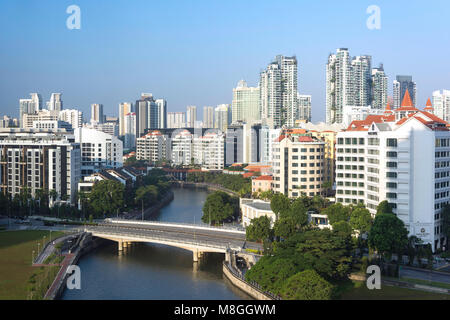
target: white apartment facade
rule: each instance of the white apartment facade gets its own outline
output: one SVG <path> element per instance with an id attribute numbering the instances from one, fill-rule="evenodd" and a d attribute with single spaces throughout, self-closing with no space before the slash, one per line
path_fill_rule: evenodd
<path id="1" fill-rule="evenodd" d="M 171 140 L 171 160 L 173 165 L 190 165 L 192 161 L 193 155 L 193 135 L 187 130 L 183 130 L 177 133 Z"/>
<path id="2" fill-rule="evenodd" d="M 59 120 L 67 122 L 71 124 L 73 129 L 81 127 L 83 123 L 83 114 L 81 111 L 74 109 L 65 109 L 60 111 L 59 112 Z"/>
<path id="3" fill-rule="evenodd" d="M 411 106 L 404 105 L 393 112 L 388 110 L 385 115 L 369 116 L 363 121 L 354 121 L 346 131 L 338 133 L 336 149 L 336 176 L 337 186 L 336 201 L 346 205 L 354 203 L 364 203 L 373 215 L 379 203 L 386 200 L 393 206 L 394 213 L 405 223 L 410 235 L 414 235 L 431 244 L 433 249 L 441 248 L 445 242 L 439 210 L 450 201 L 450 133 L 444 121 L 425 111 L 420 111 Z"/>
<path id="4" fill-rule="evenodd" d="M 225 161 L 225 137 L 223 133 L 210 131 L 212 132 L 207 132 L 201 137 L 194 137 L 193 154 L 195 164 L 201 165 L 203 170 L 223 170 Z"/>
<path id="5" fill-rule="evenodd" d="M 146 160 L 154 163 L 159 161 L 166 160 L 170 160 L 170 143 L 169 139 L 167 135 L 163 135 L 159 130 L 154 130 L 141 137 L 137 139 L 136 148 L 136 156 L 137 160 Z"/>
<path id="6" fill-rule="evenodd" d="M 81 145 L 81 174 L 83 177 L 99 171 L 102 169 L 113 168 L 119 168 L 123 166 L 123 142 L 116 137 L 97 130 L 85 127 L 75 129 L 75 141 Z"/>
<path id="7" fill-rule="evenodd" d="M 38 189 L 48 191 L 55 190 L 58 195 L 57 201 L 62 199 L 75 203 L 75 197 L 78 183 L 81 177 L 80 165 L 81 159 L 80 144 L 75 142 L 74 136 L 63 131 L 49 133 L 36 130 L 1 129 L 0 134 L 0 154 L 2 160 L 0 166 L 0 188 L 2 192 L 14 196 L 19 195 L 26 187 L 31 193 L 32 197 L 36 197 Z"/>

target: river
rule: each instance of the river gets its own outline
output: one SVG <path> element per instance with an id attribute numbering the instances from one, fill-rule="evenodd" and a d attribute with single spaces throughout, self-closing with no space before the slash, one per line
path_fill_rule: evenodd
<path id="1" fill-rule="evenodd" d="M 78 265 L 81 271 L 81 290 L 65 290 L 61 298 L 65 300 L 144 299 L 159 299 L 204 300 L 215 299 L 220 300 L 251 299 L 246 294 L 231 285 L 223 275 L 222 270 L 223 255 L 214 253 L 206 254 L 204 259 L 198 264 L 193 263 L 191 252 L 182 249 L 153 244 L 139 244 L 129 249 L 123 254 L 118 253 L 116 242 L 109 245 L 103 246 L 80 259 Z M 160 210 L 157 220 L 161 221 L 194 223 L 201 224 L 202 208 L 208 192 L 201 190 L 173 188 L 174 200 L 167 206 Z"/>

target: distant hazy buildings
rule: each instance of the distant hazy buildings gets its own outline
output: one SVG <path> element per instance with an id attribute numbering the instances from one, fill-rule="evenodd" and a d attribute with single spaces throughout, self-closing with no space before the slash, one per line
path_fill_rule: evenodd
<path id="1" fill-rule="evenodd" d="M 260 103 L 260 96 L 259 87 L 248 87 L 246 82 L 244 80 L 240 80 L 236 88 L 233 89 L 232 112 L 232 122 L 242 121 L 250 123 L 261 120 Z"/>
<path id="2" fill-rule="evenodd" d="M 61 93 L 52 93 L 50 99 L 47 103 L 47 109 L 51 111 L 56 110 L 56 111 L 60 111 L 63 110 L 63 103 L 61 99 Z"/>
<path id="3" fill-rule="evenodd" d="M 382 63 L 378 68 L 372 68 L 372 102 L 371 104 L 374 109 L 383 109 L 386 107 L 388 100 L 388 78 L 384 71 Z"/>
<path id="4" fill-rule="evenodd" d="M 70 123 L 73 129 L 81 127 L 83 123 L 83 114 L 81 111 L 73 109 L 65 109 L 59 112 L 59 120 L 64 121 Z"/>
<path id="5" fill-rule="evenodd" d="M 219 129 L 223 132 L 225 132 L 228 126 L 231 122 L 231 110 L 230 105 L 226 104 L 220 104 L 222 105 L 218 105 L 215 109 L 215 128 Z"/>
<path id="6" fill-rule="evenodd" d="M 92 104 L 91 107 L 91 123 L 93 123 L 102 124 L 104 121 L 103 105 L 101 104 Z"/>
<path id="7" fill-rule="evenodd" d="M 203 109 L 203 127 L 206 128 L 214 128 L 214 107 L 210 106 L 205 106 Z"/>
<path id="8" fill-rule="evenodd" d="M 119 136 L 124 136 L 125 134 L 125 128 L 126 124 L 125 120 L 125 116 L 130 113 L 134 111 L 132 103 L 126 102 L 119 104 Z"/>
<path id="9" fill-rule="evenodd" d="M 297 112 L 297 116 L 295 120 L 302 120 L 307 122 L 311 122 L 312 115 L 311 114 L 311 95 L 302 95 L 298 94 L 297 100 L 298 104 Z"/>
<path id="10" fill-rule="evenodd" d="M 124 148 L 127 149 L 131 149 L 135 148 L 136 144 L 136 113 L 135 113 L 129 112 L 131 113 L 126 114 L 124 118 L 125 125 L 124 134 Z"/>
<path id="11" fill-rule="evenodd" d="M 195 123 L 197 120 L 197 107 L 195 106 L 189 106 L 187 107 L 186 118 L 186 127 L 189 128 L 193 128 L 195 127 Z"/>
<path id="12" fill-rule="evenodd" d="M 433 92 L 432 97 L 432 105 L 433 109 L 432 113 L 433 113 L 440 118 L 446 121 L 446 122 L 450 122 L 450 90 L 446 90 L 440 91 L 438 90 Z"/>
<path id="13" fill-rule="evenodd" d="M 416 106 L 416 83 L 412 80 L 412 76 L 398 75 L 400 76 L 397 76 L 393 83 L 393 93 L 394 105 L 394 109 L 399 108 L 401 105 L 402 100 L 405 94 L 406 90 L 408 90 L 412 100 L 413 106 Z"/>
<path id="14" fill-rule="evenodd" d="M 186 113 L 182 112 L 168 112 L 167 115 L 167 128 L 184 128 L 186 123 Z"/>

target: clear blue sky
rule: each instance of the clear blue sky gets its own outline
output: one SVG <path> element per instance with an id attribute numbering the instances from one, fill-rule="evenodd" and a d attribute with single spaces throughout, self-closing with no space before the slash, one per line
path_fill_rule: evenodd
<path id="1" fill-rule="evenodd" d="M 419 105 L 424 105 L 433 90 L 450 89 L 450 21 L 447 16 L 450 9 L 449 0 L 407 1 L 353 0 L 334 1 L 196 0 L 127 0 L 53 0 L 0 0 L 0 114 L 18 115 L 18 98 L 27 98 L 30 92 L 40 92 L 46 102 L 52 92 L 63 92 L 64 108 L 78 107 L 90 118 L 90 103 L 103 103 L 107 114 L 117 115 L 119 102 L 136 100 L 142 92 L 152 92 L 156 97 L 167 99 L 169 111 L 185 111 L 186 105 L 198 105 L 198 118 L 202 118 L 202 106 L 232 102 L 232 89 L 240 79 L 245 79 L 250 85 L 257 86 L 259 73 L 277 54 L 296 55 L 299 62 L 299 92 L 313 95 L 313 121 L 325 120 L 325 66 L 328 54 L 340 47 L 348 47 L 352 55 L 371 54 L 375 66 L 382 61 L 389 78 L 389 90 L 392 91 L 392 81 L 397 74 L 410 74 L 417 83 Z M 66 25 L 66 8 L 74 3 L 81 8 L 81 30 L 67 30 Z M 366 28 L 367 7 L 374 4 L 381 8 L 381 30 L 370 30 Z"/>

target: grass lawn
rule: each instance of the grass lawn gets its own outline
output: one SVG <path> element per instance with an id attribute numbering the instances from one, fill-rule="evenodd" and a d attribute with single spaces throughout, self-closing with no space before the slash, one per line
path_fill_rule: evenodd
<path id="1" fill-rule="evenodd" d="M 403 281 L 418 284 L 423 285 L 427 285 L 440 288 L 449 289 L 450 289 L 450 285 L 449 283 L 435 282 L 426 280 L 407 278 L 402 278 L 399 280 Z"/>
<path id="2" fill-rule="evenodd" d="M 49 231 L 43 231 L 31 230 L 29 231 L 4 231 L 0 232 L 0 300 L 11 299 L 26 299 L 27 295 L 28 281 L 31 275 L 36 272 L 39 268 L 31 266 L 32 255 L 32 251 L 37 251 L 37 243 L 40 242 L 42 248 L 42 240 L 44 236 L 49 240 Z M 53 239 L 62 235 L 64 233 L 58 232 L 52 232 Z"/>
<path id="3" fill-rule="evenodd" d="M 450 300 L 450 295 L 441 294 L 433 293 L 405 288 L 401 288 L 399 287 L 382 285 L 381 290 L 371 290 L 367 289 L 365 282 L 352 281 L 353 283 L 353 288 L 348 287 L 346 291 L 342 293 L 341 298 L 343 300 Z"/>

